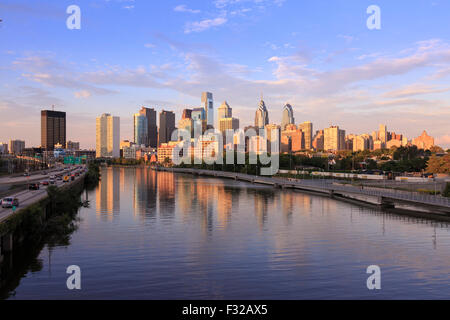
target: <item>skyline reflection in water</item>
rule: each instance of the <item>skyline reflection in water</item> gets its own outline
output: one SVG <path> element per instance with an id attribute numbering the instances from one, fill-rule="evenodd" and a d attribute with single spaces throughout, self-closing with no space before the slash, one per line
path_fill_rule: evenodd
<path id="1" fill-rule="evenodd" d="M 332 199 L 235 181 L 153 171 L 148 168 L 103 168 L 99 186 L 88 194 L 92 207 L 81 209 L 79 229 L 73 234 L 70 246 L 50 249 L 43 249 L 38 258 L 43 264 L 42 270 L 29 272 L 16 289 L 16 298 L 162 299 L 347 299 L 450 298 L 450 249 L 449 225 L 385 213 L 337 201 Z M 72 264 L 79 265 L 82 270 L 82 290 L 77 292 L 65 289 L 66 267 Z M 382 269 L 382 291 L 369 291 L 366 286 L 366 267 L 376 264 Z"/>

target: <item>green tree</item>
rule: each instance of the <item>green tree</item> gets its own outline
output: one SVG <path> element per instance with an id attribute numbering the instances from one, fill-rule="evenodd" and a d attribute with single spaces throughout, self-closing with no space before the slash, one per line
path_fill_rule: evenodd
<path id="1" fill-rule="evenodd" d="M 427 173 L 445 173 L 450 174 L 450 154 L 448 154 L 441 157 L 439 157 L 435 155 L 432 155 L 428 161 L 428 165 L 426 169 Z"/>

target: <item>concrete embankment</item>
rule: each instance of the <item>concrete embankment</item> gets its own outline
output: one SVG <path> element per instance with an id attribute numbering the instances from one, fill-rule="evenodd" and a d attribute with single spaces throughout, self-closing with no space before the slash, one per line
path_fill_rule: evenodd
<path id="1" fill-rule="evenodd" d="M 22 200 L 18 209 L 14 211 L 11 209 L 3 210 L 0 222 L 0 263 L 4 255 L 11 252 L 16 245 L 20 245 L 24 241 L 33 238 L 33 240 L 38 239 L 43 235 L 50 222 L 53 217 L 70 213 L 78 209 L 80 203 L 79 196 L 84 188 L 85 174 L 82 174 L 75 180 L 49 190 L 42 190 L 41 192 L 28 195 Z"/>
<path id="2" fill-rule="evenodd" d="M 310 180 L 285 179 L 276 177 L 265 177 L 229 172 L 184 168 L 175 168 L 153 167 L 154 170 L 214 177 L 231 179 L 272 186 L 276 188 L 288 189 L 325 196 L 355 204 L 383 210 L 387 212 L 442 221 L 450 221 L 450 200 L 442 197 L 432 197 L 409 193 L 403 193 L 392 190 L 374 190 L 355 187 L 347 187 L 324 180 L 318 180 L 314 181 Z"/>

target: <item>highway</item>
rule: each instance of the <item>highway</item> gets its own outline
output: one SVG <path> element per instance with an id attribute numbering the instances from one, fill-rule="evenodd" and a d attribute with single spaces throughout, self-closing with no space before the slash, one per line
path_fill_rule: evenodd
<path id="1" fill-rule="evenodd" d="M 47 197 L 47 190 L 48 186 L 44 186 L 40 183 L 40 190 L 26 190 L 22 191 L 3 197 L 3 199 L 8 197 L 17 198 L 19 199 L 19 207 L 15 210 L 17 211 L 41 200 Z M 14 213 L 11 208 L 0 208 L 0 223 L 2 222 Z M 85 176 L 83 171 L 77 178 L 76 176 L 74 181 L 64 182 L 61 180 L 55 180 L 54 186 L 61 187 L 65 185 L 69 185 L 80 179 Z M 39 175 L 40 181 L 41 182 L 50 180 L 50 176 L 53 175 L 62 174 L 65 170 L 57 170 L 59 171 L 49 173 L 48 175 Z M 80 170 L 84 170 L 87 166 L 81 165 L 82 169 L 76 169 L 77 167 L 64 174 L 69 176 L 73 173 Z M 34 181 L 38 179 L 33 179 Z"/>
<path id="2" fill-rule="evenodd" d="M 0 178 L 0 184 L 9 184 L 13 185 L 14 184 L 29 183 L 34 182 L 39 180 L 43 180 L 49 177 L 49 175 L 55 175 L 60 173 L 67 168 L 55 168 L 57 169 L 52 169 L 46 170 L 47 174 L 37 173 L 33 174 L 31 172 L 29 176 L 19 175 L 14 175 Z"/>

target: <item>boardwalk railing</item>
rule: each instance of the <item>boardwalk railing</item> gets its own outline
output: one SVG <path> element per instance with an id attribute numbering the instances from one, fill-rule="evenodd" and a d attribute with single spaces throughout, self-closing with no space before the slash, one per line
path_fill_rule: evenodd
<path id="1" fill-rule="evenodd" d="M 289 187 L 294 187 L 307 189 L 309 187 L 315 191 L 320 190 L 331 192 L 341 192 L 380 197 L 396 200 L 412 202 L 422 204 L 446 207 L 450 208 L 450 198 L 443 197 L 439 195 L 431 195 L 392 189 L 383 189 L 371 187 L 361 187 L 340 185 L 333 183 L 333 180 L 327 179 L 306 180 L 277 178 L 273 177 L 258 176 L 239 173 L 183 168 L 160 168 L 160 170 L 184 173 L 188 173 L 211 176 L 223 177 L 259 183 Z"/>

